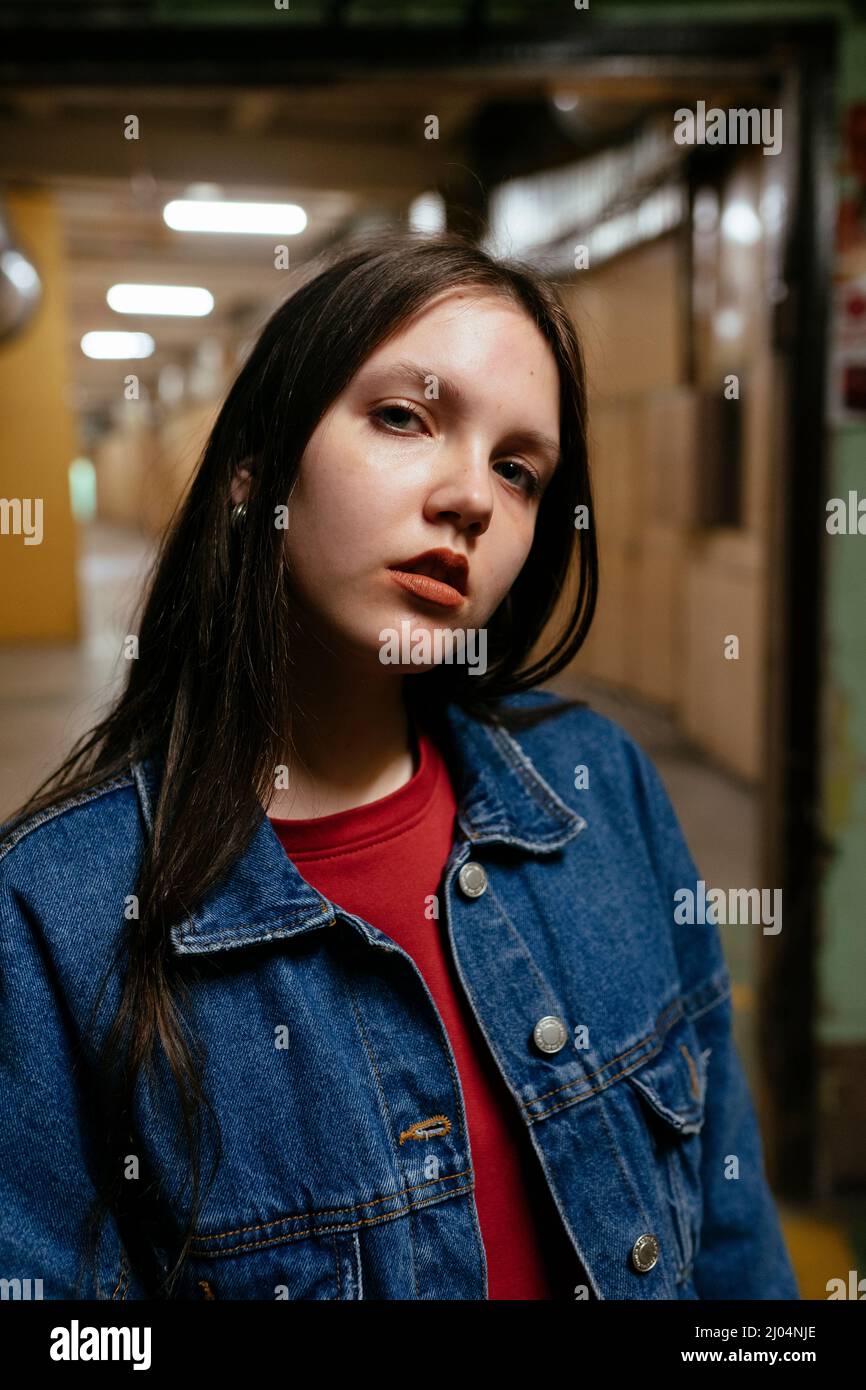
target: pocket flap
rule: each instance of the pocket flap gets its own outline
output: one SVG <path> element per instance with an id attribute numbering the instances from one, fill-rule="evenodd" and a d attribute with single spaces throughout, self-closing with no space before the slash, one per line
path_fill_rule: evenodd
<path id="1" fill-rule="evenodd" d="M 706 1072 L 706 1056 L 700 1051 L 698 1038 L 693 1026 L 682 1017 L 666 1034 L 659 1052 L 650 1055 L 646 1062 L 628 1075 L 627 1079 L 659 1116 L 675 1129 L 683 1133 L 698 1133 L 703 1126 L 705 1110 Z"/>

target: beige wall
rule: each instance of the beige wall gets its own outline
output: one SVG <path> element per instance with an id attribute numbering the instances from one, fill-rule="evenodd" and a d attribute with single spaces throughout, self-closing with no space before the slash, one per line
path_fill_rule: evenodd
<path id="1" fill-rule="evenodd" d="M 678 308 L 680 263 L 675 236 L 671 235 L 578 276 L 576 280 L 562 288 L 579 330 L 585 356 L 590 392 L 594 402 L 614 400 L 678 382 L 681 378 L 684 345 L 681 336 L 681 315 Z"/>
<path id="2" fill-rule="evenodd" d="M 218 409 L 219 402 L 187 404 L 170 415 L 158 426 L 136 422 L 134 413 L 101 439 L 93 454 L 97 475 L 98 510 L 101 518 L 137 527 L 154 537 L 164 529 L 194 472 Z"/>
<path id="3" fill-rule="evenodd" d="M 601 574 L 597 614 L 589 640 L 574 663 L 574 670 L 659 703 L 675 716 L 686 735 L 712 759 L 748 781 L 760 778 L 764 759 L 763 701 L 766 684 L 766 569 L 767 535 L 780 428 L 780 368 L 768 347 L 768 309 L 761 293 L 763 245 L 729 246 L 718 237 L 705 272 L 703 306 L 695 317 L 696 382 L 686 383 L 690 289 L 683 283 L 683 243 L 677 232 L 578 276 L 562 289 L 583 343 L 589 386 L 589 440 Z M 736 412 L 742 440 L 739 516 L 730 517 L 726 500 L 736 460 L 724 443 L 727 411 Z M 761 165 L 745 155 L 722 196 L 759 202 Z M 716 316 L 720 308 L 740 310 L 740 332 L 720 337 Z M 740 400 L 725 400 L 724 377 L 733 372 L 740 377 Z M 724 653 L 729 637 L 739 638 L 739 658 L 730 660 Z"/>

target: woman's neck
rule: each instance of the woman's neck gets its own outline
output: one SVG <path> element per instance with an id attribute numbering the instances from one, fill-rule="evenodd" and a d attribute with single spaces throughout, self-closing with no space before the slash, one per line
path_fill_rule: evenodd
<path id="1" fill-rule="evenodd" d="M 395 792 L 413 776 L 416 766 L 414 726 L 404 702 L 401 679 L 392 676 L 378 684 L 349 680 L 322 682 L 314 692 L 308 683 L 303 697 L 296 698 L 292 728 L 279 777 L 275 769 L 275 792 L 267 814 L 282 819 L 313 819 L 362 806 Z"/>

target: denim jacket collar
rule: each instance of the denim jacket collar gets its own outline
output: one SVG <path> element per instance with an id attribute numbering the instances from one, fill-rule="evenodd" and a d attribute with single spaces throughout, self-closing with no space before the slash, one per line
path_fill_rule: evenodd
<path id="1" fill-rule="evenodd" d="M 586 827 L 586 820 L 568 807 L 538 772 L 517 743 L 503 728 L 485 725 L 452 703 L 443 710 L 443 725 L 450 748 L 442 748 L 456 783 L 457 821 L 469 845 L 502 844 L 536 855 L 557 851 Z M 228 874 L 197 909 L 171 928 L 172 945 L 176 953 L 202 953 L 285 937 L 336 923 L 335 907 L 304 879 L 287 855 L 263 809 L 259 826 Z M 161 778 L 161 762 L 157 756 L 133 761 L 131 767 L 147 832 L 151 833 Z M 356 919 L 371 939 L 385 941 L 383 934 Z M 455 844 L 451 858 L 460 850 Z"/>

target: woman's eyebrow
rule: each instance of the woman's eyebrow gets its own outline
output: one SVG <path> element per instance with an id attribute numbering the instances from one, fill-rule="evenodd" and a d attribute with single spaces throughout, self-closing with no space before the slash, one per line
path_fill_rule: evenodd
<path id="1" fill-rule="evenodd" d="M 463 400 L 463 394 L 458 384 L 446 376 L 412 361 L 399 361 L 364 373 L 364 382 L 368 385 L 397 377 L 402 377 L 424 390 L 428 387 L 431 379 L 437 384 L 438 398 L 448 398 L 454 401 Z"/>
<path id="2" fill-rule="evenodd" d="M 429 386 L 431 379 L 437 383 L 439 399 L 445 398 L 457 402 L 463 400 L 463 392 L 457 383 L 443 374 L 422 366 L 415 362 L 406 360 L 396 362 L 364 373 L 363 381 L 367 387 L 399 377 L 411 382 L 423 391 Z M 518 446 L 536 448 L 548 454 L 552 471 L 556 470 L 562 460 L 558 443 L 550 436 L 533 428 L 520 428 L 510 432 L 509 437 Z"/>
<path id="3" fill-rule="evenodd" d="M 556 471 L 562 461 L 562 456 L 558 444 L 549 435 L 531 428 L 520 428 L 508 434 L 508 438 L 514 447 L 524 447 L 537 450 L 547 455 L 552 472 Z"/>

